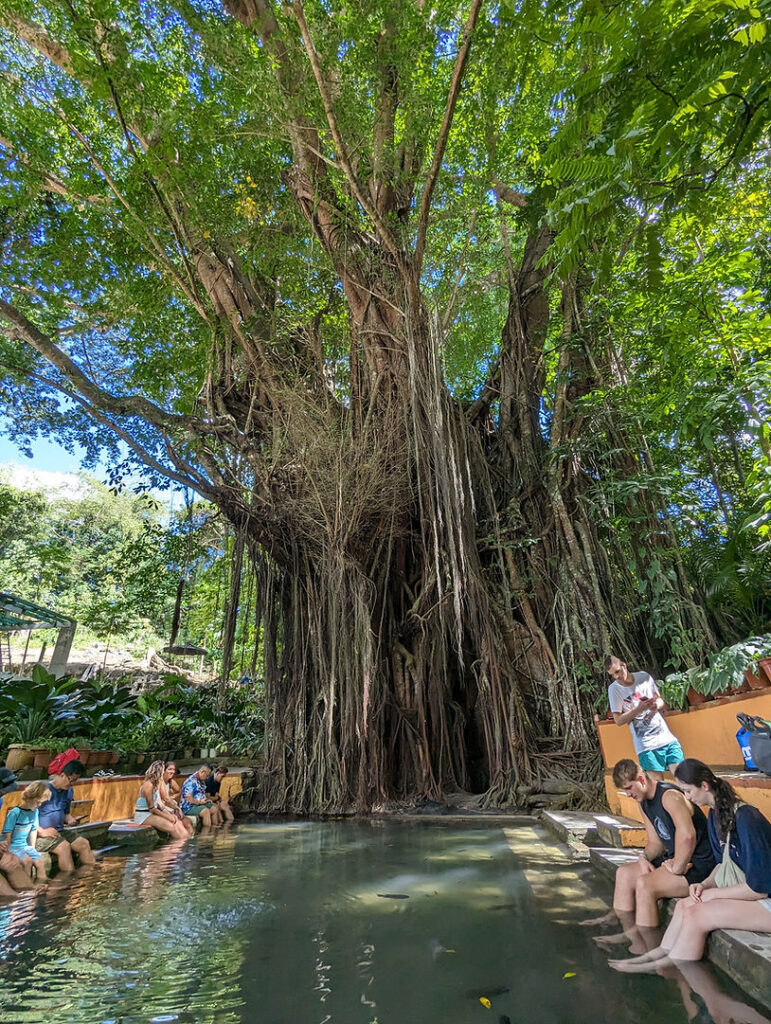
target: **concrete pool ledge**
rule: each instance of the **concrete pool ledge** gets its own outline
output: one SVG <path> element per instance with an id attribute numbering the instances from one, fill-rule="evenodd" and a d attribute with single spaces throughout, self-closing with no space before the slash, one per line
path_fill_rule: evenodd
<path id="1" fill-rule="evenodd" d="M 711 934 L 707 948 L 707 959 L 723 971 L 744 991 L 767 1009 L 771 1009 L 771 934 L 734 930 L 719 930 Z M 639 850 L 603 848 L 594 847 L 590 849 L 589 861 L 598 873 L 612 882 L 618 867 L 637 858 Z M 671 914 L 674 901 L 666 901 L 661 915 L 668 918 Z"/>
<path id="2" fill-rule="evenodd" d="M 740 988 L 766 1008 L 771 1008 L 771 934 L 734 930 L 719 930 L 711 934 L 707 948 L 707 959 L 727 974 Z M 598 841 L 613 828 L 614 820 L 622 833 L 629 820 L 602 812 L 544 811 L 540 817 L 543 825 L 570 847 L 578 843 L 589 845 L 589 862 L 597 874 L 613 883 L 618 866 L 636 860 L 642 850 L 626 846 L 600 846 Z M 674 901 L 664 901 L 662 919 L 671 917 Z"/>

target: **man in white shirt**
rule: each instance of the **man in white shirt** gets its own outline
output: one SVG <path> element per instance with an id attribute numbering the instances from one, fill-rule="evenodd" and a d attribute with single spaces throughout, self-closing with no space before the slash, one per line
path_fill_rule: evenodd
<path id="1" fill-rule="evenodd" d="M 631 673 L 626 663 L 612 654 L 605 659 L 605 669 L 613 681 L 608 688 L 608 698 L 611 712 L 616 725 L 628 725 L 633 737 L 635 752 L 640 765 L 652 778 L 662 780 L 666 769 L 672 771 L 684 757 L 681 745 L 669 729 L 661 712 L 665 705 L 650 674 L 643 671 Z"/>

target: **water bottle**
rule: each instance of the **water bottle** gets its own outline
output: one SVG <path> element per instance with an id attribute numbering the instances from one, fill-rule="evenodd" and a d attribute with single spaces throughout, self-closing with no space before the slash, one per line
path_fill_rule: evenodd
<path id="1" fill-rule="evenodd" d="M 752 754 L 749 742 L 751 731 L 742 726 L 736 733 L 736 737 L 742 753 L 746 770 L 751 771 L 757 771 L 758 769 L 752 758 Z"/>

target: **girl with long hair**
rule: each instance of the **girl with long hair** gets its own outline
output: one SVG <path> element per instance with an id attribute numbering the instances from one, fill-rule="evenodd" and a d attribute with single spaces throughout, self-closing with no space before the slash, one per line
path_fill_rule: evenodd
<path id="1" fill-rule="evenodd" d="M 189 834 L 182 822 L 164 806 L 160 791 L 165 768 L 165 762 L 159 760 L 152 763 L 146 771 L 144 779 L 140 787 L 135 808 L 134 821 L 144 827 L 153 827 L 178 839 L 187 839 Z"/>
<path id="2" fill-rule="evenodd" d="M 708 808 L 708 832 L 717 865 L 707 878 L 690 886 L 689 896 L 678 901 L 671 921 L 658 947 L 640 956 L 625 960 L 609 961 L 614 969 L 626 972 L 639 972 L 655 970 L 672 961 L 696 961 L 702 958 L 708 933 L 721 928 L 771 933 L 771 824 L 757 808 L 743 803 L 730 785 L 716 776 L 705 763 L 688 757 L 676 767 L 674 774 L 687 798 L 698 807 Z"/>

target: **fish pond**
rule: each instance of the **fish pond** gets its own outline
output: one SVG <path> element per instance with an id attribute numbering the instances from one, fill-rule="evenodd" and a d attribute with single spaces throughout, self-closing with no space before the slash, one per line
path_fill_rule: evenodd
<path id="1" fill-rule="evenodd" d="M 622 976 L 607 969 L 607 955 L 576 922 L 606 909 L 609 892 L 586 867 L 569 863 L 564 849 L 531 824 L 506 827 L 483 821 L 467 825 L 436 819 L 429 821 L 378 820 L 299 823 L 245 823 L 225 831 L 129 856 L 107 856 L 94 873 L 55 879 L 47 893 L 0 905 L 0 1021 L 4 1024 L 413 1024 L 566 1024 L 573 1021 L 678 1024 L 705 1017 L 706 1005 L 745 1005 L 730 981 L 704 965 L 695 987 L 680 976 Z"/>

